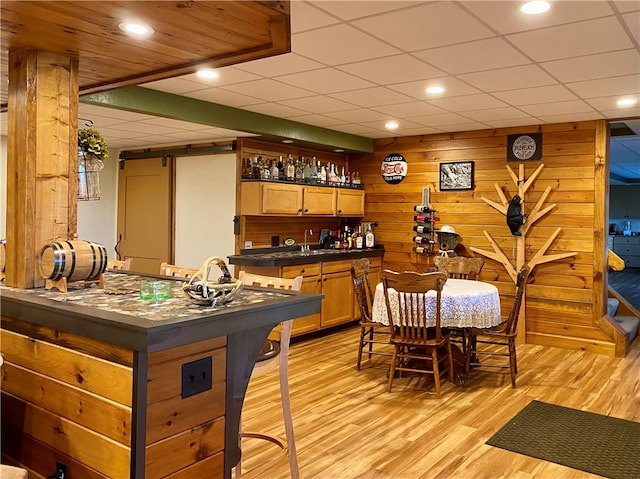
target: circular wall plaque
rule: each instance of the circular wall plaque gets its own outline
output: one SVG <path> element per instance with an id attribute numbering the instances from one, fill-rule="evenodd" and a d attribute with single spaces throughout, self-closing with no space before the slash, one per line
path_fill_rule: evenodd
<path id="1" fill-rule="evenodd" d="M 381 173 L 383 180 L 390 184 L 399 184 L 406 176 L 408 167 L 405 159 L 400 153 L 393 153 L 386 156 L 383 160 L 381 167 Z"/>

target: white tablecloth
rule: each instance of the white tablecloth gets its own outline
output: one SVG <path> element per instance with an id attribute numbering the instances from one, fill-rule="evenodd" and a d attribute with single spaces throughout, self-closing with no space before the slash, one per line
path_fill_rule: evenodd
<path id="1" fill-rule="evenodd" d="M 498 290 L 494 285 L 479 281 L 456 279 L 448 279 L 443 288 L 441 302 L 441 326 L 462 328 L 469 327 L 488 328 L 501 323 L 500 299 Z M 373 321 L 389 325 L 382 283 L 378 283 L 374 296 L 372 316 Z M 435 325 L 435 291 L 430 291 L 427 295 L 428 316 L 432 318 L 431 323 L 427 322 L 427 326 Z M 398 297 L 397 292 L 390 287 L 389 298 L 392 308 Z M 418 294 L 419 297 L 424 297 L 424 294 Z M 396 318 L 393 323 L 397 323 Z"/>

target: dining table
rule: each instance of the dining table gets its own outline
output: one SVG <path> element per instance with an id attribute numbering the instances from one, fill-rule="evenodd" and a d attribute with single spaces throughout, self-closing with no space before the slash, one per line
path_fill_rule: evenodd
<path id="1" fill-rule="evenodd" d="M 481 281 L 448 278 L 441 293 L 441 328 L 448 328 L 463 329 L 472 327 L 477 328 L 489 328 L 502 323 L 499 291 L 495 285 Z M 372 320 L 378 323 L 389 325 L 389 321 L 382 282 L 376 285 L 372 309 Z M 453 343 L 452 350 L 454 357 L 454 371 L 456 384 L 465 386 L 467 382 L 464 353 Z M 427 301 L 427 326 L 435 326 L 436 291 L 430 291 L 425 294 L 421 293 L 416 293 L 418 301 Z M 399 324 L 398 318 L 393 314 L 397 312 L 398 295 L 393 288 L 389 288 L 389 301 L 392 308 L 392 316 L 394 324 Z"/>

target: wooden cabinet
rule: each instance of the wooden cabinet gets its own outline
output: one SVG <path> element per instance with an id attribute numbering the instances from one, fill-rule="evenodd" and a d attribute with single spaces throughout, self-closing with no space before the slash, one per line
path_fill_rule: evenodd
<path id="1" fill-rule="evenodd" d="M 302 216 L 364 216 L 364 191 L 320 186 L 251 181 L 242 183 L 241 192 L 240 211 L 241 215 Z"/>
<path id="2" fill-rule="evenodd" d="M 640 185 L 622 186 L 615 185 L 610 187 L 610 194 L 609 217 L 612 219 L 640 219 Z"/>
<path id="3" fill-rule="evenodd" d="M 364 190 L 337 189 L 336 215 L 341 216 L 364 216 L 364 207 L 365 203 L 364 198 Z"/>
<path id="4" fill-rule="evenodd" d="M 320 263 L 309 264 L 290 266 L 282 266 L 281 277 L 286 278 L 294 278 L 300 275 L 303 276 L 303 281 L 301 291 L 317 293 L 322 293 L 321 267 Z M 292 336 L 300 335 L 318 330 L 321 324 L 321 313 L 294 319 L 292 326 Z M 324 307 L 324 298 L 322 304 Z"/>
<path id="5" fill-rule="evenodd" d="M 323 328 L 345 323 L 353 320 L 354 291 L 350 273 L 351 261 L 339 261 L 335 262 L 323 263 L 322 270 L 322 292 L 325 296 L 322 301 L 321 320 L 321 326 Z"/>
<path id="6" fill-rule="evenodd" d="M 629 267 L 640 268 L 640 236 L 614 236 L 614 244 L 613 251 L 625 261 L 625 267 Z"/>
<path id="7" fill-rule="evenodd" d="M 332 188 L 307 186 L 302 186 L 303 193 L 302 214 L 307 215 L 326 215 L 331 216 L 335 215 L 336 207 L 336 190 Z"/>

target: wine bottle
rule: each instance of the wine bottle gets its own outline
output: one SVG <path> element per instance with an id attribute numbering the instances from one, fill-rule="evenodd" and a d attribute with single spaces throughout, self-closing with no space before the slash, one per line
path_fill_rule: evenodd
<path id="1" fill-rule="evenodd" d="M 413 227 L 413 231 L 414 231 L 420 234 L 432 233 L 433 231 L 431 225 L 417 225 Z"/>
<path id="2" fill-rule="evenodd" d="M 418 216 L 414 216 L 414 221 L 418 222 L 427 223 L 434 223 L 435 221 L 434 219 L 429 216 L 423 215 L 416 215 Z"/>
<path id="3" fill-rule="evenodd" d="M 413 240 L 415 243 L 422 244 L 435 244 L 435 241 L 429 238 L 420 236 L 415 236 Z"/>
<path id="4" fill-rule="evenodd" d="M 414 207 L 414 211 L 420 213 L 435 212 L 430 207 L 422 205 L 417 205 Z"/>

